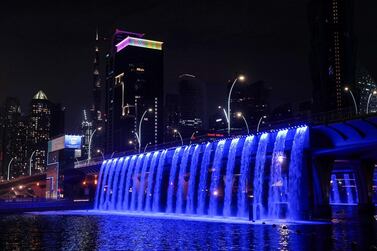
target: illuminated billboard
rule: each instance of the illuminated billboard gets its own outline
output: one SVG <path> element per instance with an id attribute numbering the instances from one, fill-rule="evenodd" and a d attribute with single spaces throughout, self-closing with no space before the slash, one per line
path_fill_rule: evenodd
<path id="1" fill-rule="evenodd" d="M 66 135 L 50 140 L 48 143 L 48 152 L 52 152 L 67 148 L 70 149 L 81 149 L 81 142 L 82 136 L 78 135 Z"/>

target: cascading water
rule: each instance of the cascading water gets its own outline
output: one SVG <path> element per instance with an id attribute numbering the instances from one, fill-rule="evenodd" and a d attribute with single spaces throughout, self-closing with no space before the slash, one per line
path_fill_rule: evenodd
<path id="1" fill-rule="evenodd" d="M 166 212 L 168 213 L 172 213 L 173 211 L 173 200 L 175 188 L 175 182 L 178 164 L 179 159 L 182 147 L 179 147 L 175 149 L 175 151 L 173 157 L 170 171 L 168 188 L 167 201 L 167 205 Z"/>
<path id="2" fill-rule="evenodd" d="M 161 154 L 158 165 L 156 177 L 155 182 L 155 186 L 154 190 L 153 199 L 152 211 L 155 212 L 159 212 L 160 206 L 160 197 L 161 189 L 162 177 L 164 169 L 165 164 L 165 160 L 167 152 L 167 150 L 164 150 Z"/>
<path id="3" fill-rule="evenodd" d="M 94 208 L 100 210 L 151 212 L 155 213 L 162 212 L 206 216 L 217 216 L 245 218 L 249 216 L 249 192 L 252 191 L 253 205 L 253 219 L 267 218 L 271 219 L 284 218 L 288 215 L 292 219 L 298 218 L 298 212 L 299 208 L 296 196 L 302 196 L 298 190 L 301 183 L 301 169 L 304 165 L 302 159 L 306 129 L 302 127 L 297 129 L 284 130 L 278 132 L 274 142 L 270 133 L 265 133 L 257 137 L 253 136 L 234 138 L 230 140 L 224 139 L 219 141 L 181 147 L 103 161 L 98 178 L 98 184 Z M 265 168 L 267 157 L 271 154 L 270 176 L 266 177 L 270 170 Z M 285 148 L 287 136 L 292 143 Z M 272 153 L 269 144 L 275 142 Z M 344 186 L 352 187 L 352 183 Z M 292 188 L 293 183 L 298 186 Z M 268 208 L 267 215 L 264 208 Z"/>
<path id="4" fill-rule="evenodd" d="M 213 216 L 217 215 L 218 207 L 219 186 L 220 180 L 220 176 L 222 167 L 222 163 L 224 146 L 226 142 L 226 140 L 222 140 L 218 142 L 215 153 L 215 157 L 214 157 L 212 173 L 211 179 L 210 194 L 210 200 L 208 212 L 208 215 Z"/>
<path id="5" fill-rule="evenodd" d="M 142 157 L 142 155 L 139 156 L 139 159 L 136 155 L 132 157 L 127 172 L 126 180 L 126 184 L 124 188 L 124 194 L 122 206 L 122 210 L 128 210 L 129 198 L 130 189 L 131 181 L 132 176 L 135 165 Z"/>
<path id="6" fill-rule="evenodd" d="M 332 174 L 331 177 L 331 182 L 332 196 L 330 196 L 330 203 L 333 204 L 337 204 L 341 203 L 340 198 L 339 189 L 339 185 L 335 174 Z"/>
<path id="7" fill-rule="evenodd" d="M 119 160 L 114 168 L 114 170 L 111 175 L 112 179 L 111 177 L 110 185 L 109 185 L 111 193 L 110 194 L 108 204 L 108 209 L 110 210 L 114 210 L 115 208 L 116 203 L 116 199 L 118 188 L 119 174 L 123 164 L 124 159 L 123 157 L 119 159 Z"/>
<path id="8" fill-rule="evenodd" d="M 100 189 L 102 189 L 102 180 L 104 172 L 104 169 L 106 165 L 106 163 L 104 160 L 101 165 L 100 170 L 97 181 L 98 184 L 96 190 L 96 194 L 95 198 L 94 209 L 98 210 L 99 208 L 99 203 Z"/>
<path id="9" fill-rule="evenodd" d="M 132 178 L 132 188 L 131 203 L 129 207 L 129 210 L 133 211 L 136 210 L 136 205 L 137 201 L 136 200 L 137 193 L 138 177 L 140 172 L 141 166 L 142 168 L 143 163 L 148 162 L 148 159 L 150 155 L 150 153 L 147 154 L 149 155 L 139 155 L 139 157 L 135 167 L 134 174 Z"/>
<path id="10" fill-rule="evenodd" d="M 237 147 L 239 142 L 239 138 L 236 138 L 231 141 L 231 143 L 228 155 L 228 159 L 226 169 L 225 185 L 224 190 L 224 198 L 223 215 L 228 217 L 232 215 L 232 198 L 234 174 L 235 160 L 237 151 Z"/>
<path id="11" fill-rule="evenodd" d="M 208 170 L 210 162 L 211 155 L 212 149 L 212 143 L 207 143 L 204 154 L 202 160 L 200 171 L 200 177 L 198 189 L 197 195 L 198 193 L 197 205 L 198 203 L 197 210 L 197 215 L 201 215 L 205 214 L 206 200 L 208 188 L 207 187 L 207 182 Z"/>
<path id="12" fill-rule="evenodd" d="M 285 141 L 287 134 L 288 130 L 283 130 L 278 132 L 275 142 L 272 157 L 271 167 L 270 172 L 270 176 L 268 204 L 268 215 L 270 219 L 276 219 L 281 218 L 281 210 L 284 205 L 287 201 L 287 194 L 284 193 L 284 190 L 287 185 L 284 181 L 286 180 L 286 174 L 282 174 L 282 166 L 285 160 L 286 161 L 284 153 L 285 147 Z"/>
<path id="13" fill-rule="evenodd" d="M 119 185 L 117 191 L 117 195 L 114 200 L 114 203 L 116 203 L 116 210 L 121 210 L 124 196 L 124 183 L 126 176 L 127 171 L 130 160 L 130 157 L 126 157 L 123 163 L 122 169 L 120 175 L 120 182 L 118 183 Z"/>
<path id="14" fill-rule="evenodd" d="M 149 160 L 151 153 L 147 153 L 146 157 L 144 161 L 143 167 L 141 171 L 141 175 L 140 179 L 138 196 L 137 203 L 137 209 L 138 211 L 142 211 L 144 205 L 145 189 L 145 178 L 147 170 L 147 169 L 150 165 L 149 164 Z"/>
<path id="15" fill-rule="evenodd" d="M 177 196 L 176 203 L 176 213 L 180 214 L 183 213 L 183 209 L 184 187 L 185 182 L 184 177 L 186 170 L 190 154 L 190 150 L 193 149 L 189 146 L 185 148 L 180 166 L 180 169 L 178 177 L 178 188 L 176 198 Z"/>
<path id="16" fill-rule="evenodd" d="M 237 196 L 237 209 L 238 207 L 237 216 L 240 217 L 248 217 L 248 215 L 247 208 L 248 210 L 247 196 L 249 180 L 250 170 L 251 157 L 252 153 L 252 148 L 255 136 L 248 136 L 245 140 L 243 147 L 241 158 L 240 176 L 239 181 Z"/>
<path id="17" fill-rule="evenodd" d="M 265 133 L 260 136 L 260 138 L 256 155 L 256 162 L 254 171 L 253 192 L 253 219 L 260 219 L 264 217 L 265 210 L 263 204 L 263 194 L 264 174 L 265 170 L 266 156 L 267 148 L 269 140 L 269 134 Z"/>
<path id="18" fill-rule="evenodd" d="M 196 182 L 196 178 L 198 167 L 199 156 L 201 149 L 201 145 L 196 145 L 193 153 L 190 168 L 190 175 L 188 187 L 187 201 L 186 206 L 186 213 L 189 214 L 194 214 L 194 207 L 195 207 L 194 203 Z"/>
<path id="19" fill-rule="evenodd" d="M 357 204 L 357 200 L 355 198 L 351 184 L 350 179 L 350 175 L 347 173 L 345 173 L 344 176 L 344 181 L 346 189 L 347 201 L 347 202 L 349 205 L 353 205 Z M 355 186 L 354 186 L 355 188 L 357 187 Z M 357 193 L 356 194 L 357 196 Z"/>
<path id="20" fill-rule="evenodd" d="M 304 150 L 304 145 L 306 138 L 307 127 L 301 127 L 296 129 L 295 135 L 293 141 L 292 147 L 289 167 L 288 194 L 288 214 L 289 218 L 294 219 L 299 219 L 299 214 L 301 210 L 300 203 L 303 200 L 301 192 L 302 190 L 302 170 L 304 158 L 303 152 Z"/>
<path id="21" fill-rule="evenodd" d="M 145 211 L 151 211 L 151 207 L 152 203 L 151 204 L 152 198 L 153 182 L 156 166 L 158 162 L 160 154 L 157 150 L 153 155 L 151 163 L 150 170 L 148 175 L 146 199 Z"/>

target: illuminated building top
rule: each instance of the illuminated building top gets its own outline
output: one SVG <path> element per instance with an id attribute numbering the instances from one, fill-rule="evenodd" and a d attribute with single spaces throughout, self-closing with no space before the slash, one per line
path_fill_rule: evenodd
<path id="1" fill-rule="evenodd" d="M 41 90 L 40 90 L 34 95 L 33 99 L 39 99 L 46 100 L 48 99 L 45 93 Z"/>
<path id="2" fill-rule="evenodd" d="M 126 38 L 116 45 L 117 51 L 118 52 L 128 46 L 133 46 L 146 48 L 158 50 L 162 50 L 162 46 L 163 42 L 156 41 L 138 38 L 128 36 L 127 38 Z"/>

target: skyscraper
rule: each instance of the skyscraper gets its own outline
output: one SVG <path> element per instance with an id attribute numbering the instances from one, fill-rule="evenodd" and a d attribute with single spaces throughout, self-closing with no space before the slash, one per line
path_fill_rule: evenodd
<path id="1" fill-rule="evenodd" d="M 35 151 L 34 157 L 32 161 L 33 165 L 32 166 L 33 173 L 36 172 L 44 172 L 46 165 L 47 147 L 47 143 L 50 138 L 51 122 L 51 105 L 45 93 L 40 90 L 34 96 L 31 102 L 30 127 L 30 137 L 32 149 L 33 153 Z"/>
<path id="2" fill-rule="evenodd" d="M 353 85 L 355 76 L 355 41 L 353 29 L 353 0 L 312 0 L 309 4 L 309 20 L 311 39 L 311 47 L 310 60 L 311 74 L 313 86 L 313 107 L 315 112 L 323 112 L 335 110 L 339 111 L 350 104 L 348 95 L 346 96 L 344 92 L 344 87 L 348 85 Z"/>
<path id="3" fill-rule="evenodd" d="M 99 39 L 98 30 L 96 31 L 95 48 L 95 53 L 93 65 L 93 103 L 91 108 L 92 118 L 92 123 L 94 124 L 94 128 L 100 126 L 102 122 L 101 101 L 102 92 L 101 89 L 102 89 L 100 71 L 100 62 Z"/>
<path id="4" fill-rule="evenodd" d="M 357 102 L 359 111 L 364 114 L 367 113 L 367 105 L 368 107 L 368 113 L 377 113 L 377 95 L 372 94 L 374 93 L 372 92 L 377 91 L 377 83 L 365 68 L 361 66 L 357 66 L 355 88 L 355 93 L 357 97 Z"/>
<path id="5" fill-rule="evenodd" d="M 163 59 L 162 42 L 155 41 L 144 39 L 143 34 L 139 34 L 117 30 L 112 38 L 111 49 L 107 56 L 106 77 L 106 121 L 105 125 L 106 135 L 106 151 L 109 153 L 116 151 L 123 151 L 131 148 L 129 141 L 139 137 L 139 128 L 142 118 L 141 138 L 142 146 L 148 143 L 155 144 L 161 143 L 163 138 Z"/>

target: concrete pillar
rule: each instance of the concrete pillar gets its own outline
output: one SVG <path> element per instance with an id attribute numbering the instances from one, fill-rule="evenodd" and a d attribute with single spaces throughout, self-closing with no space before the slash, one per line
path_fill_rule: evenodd
<path id="1" fill-rule="evenodd" d="M 371 160 L 362 160 L 360 165 L 359 168 L 355 169 L 355 172 L 357 188 L 359 201 L 359 212 L 363 214 L 366 213 L 372 213 L 372 215 L 374 211 L 374 207 L 372 199 L 373 195 L 373 175 L 375 166 L 375 162 Z"/>

